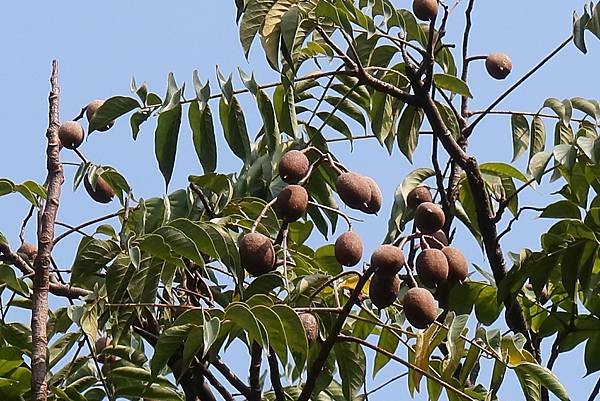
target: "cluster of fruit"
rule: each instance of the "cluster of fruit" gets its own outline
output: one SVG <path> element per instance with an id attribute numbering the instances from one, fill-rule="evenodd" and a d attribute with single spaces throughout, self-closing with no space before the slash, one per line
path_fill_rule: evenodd
<path id="1" fill-rule="evenodd" d="M 62 123 L 59 128 L 58 133 L 61 148 L 66 148 L 71 150 L 75 150 L 83 143 L 85 136 L 84 130 L 80 123 L 76 121 L 70 120 Z M 114 198 L 115 194 L 109 184 L 101 177 L 98 177 L 94 186 L 87 177 L 87 175 L 84 180 L 84 187 L 92 199 L 100 203 L 108 203 Z M 85 107 L 85 113 L 89 124 L 92 120 L 96 112 L 103 104 L 104 100 L 94 100 Z M 105 131 L 109 129 L 115 124 L 113 120 L 105 126 L 98 129 L 100 131 Z"/>
<path id="2" fill-rule="evenodd" d="M 424 186 L 418 186 L 409 193 L 406 204 L 415 211 L 414 223 L 418 231 L 411 238 L 419 238 L 421 251 L 416 257 L 415 268 L 419 282 L 428 288 L 419 287 L 414 278 L 409 284 L 410 288 L 402 300 L 402 305 L 406 318 L 416 328 L 425 328 L 437 318 L 437 304 L 429 289 L 462 281 L 468 276 L 468 263 L 461 251 L 448 245 L 448 240 L 443 230 L 445 215 L 440 206 L 434 203 L 430 189 Z M 305 214 L 308 204 L 308 193 L 302 185 L 312 171 L 306 151 L 292 150 L 284 155 L 279 164 L 279 175 L 287 185 L 271 203 L 278 216 L 288 222 L 296 221 Z M 412 278 L 412 272 L 407 265 L 402 248 L 406 240 L 399 244 L 383 244 L 371 255 L 370 264 L 376 268 L 369 285 L 369 297 L 372 303 L 380 309 L 393 305 L 399 295 L 402 283 L 399 275 L 401 268 L 406 268 Z M 339 174 L 336 180 L 336 190 L 342 201 L 350 208 L 373 214 L 380 210 L 383 199 L 381 191 L 374 180 L 354 172 L 343 171 L 334 165 Z M 273 240 L 253 229 L 238 243 L 242 267 L 252 276 L 259 276 L 276 269 L 276 255 Z M 335 258 L 341 265 L 349 267 L 356 266 L 363 258 L 363 244 L 361 238 L 355 231 L 349 230 L 338 237 L 334 243 Z M 301 319 L 313 326 L 313 318 L 305 316 Z"/>

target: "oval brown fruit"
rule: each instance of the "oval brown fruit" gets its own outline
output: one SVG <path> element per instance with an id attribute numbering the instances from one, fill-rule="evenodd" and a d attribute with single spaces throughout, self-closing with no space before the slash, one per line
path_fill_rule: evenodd
<path id="1" fill-rule="evenodd" d="M 435 203 L 429 202 L 423 202 L 416 208 L 414 220 L 416 226 L 422 234 L 432 234 L 441 229 L 445 222 L 445 216 L 441 207 Z"/>
<path id="2" fill-rule="evenodd" d="M 103 100 L 98 99 L 90 102 L 86 107 L 86 117 L 88 121 L 88 125 L 91 122 L 96 111 L 103 105 L 105 101 Z M 106 126 L 96 129 L 103 132 L 106 131 L 111 128 L 114 124 L 114 120 L 109 122 Z"/>
<path id="3" fill-rule="evenodd" d="M 334 253 L 337 261 L 342 265 L 351 267 L 359 263 L 362 258 L 363 252 L 363 245 L 360 237 L 355 231 L 347 231 L 339 236 L 336 240 L 334 246 Z"/>
<path id="4" fill-rule="evenodd" d="M 392 305 L 396 300 L 400 291 L 401 279 L 395 274 L 391 275 L 378 273 L 375 273 L 371 279 L 369 287 L 369 297 L 371 301 L 377 308 L 382 309 Z"/>
<path id="5" fill-rule="evenodd" d="M 449 268 L 448 273 L 448 280 L 455 282 L 462 282 L 467 278 L 468 274 L 468 262 L 463 253 L 459 249 L 452 247 L 445 247 L 441 250 L 445 255 L 447 259 Z"/>
<path id="6" fill-rule="evenodd" d="M 284 154 L 279 163 L 278 169 L 281 179 L 285 182 L 291 184 L 295 184 L 307 175 L 310 167 L 309 161 L 305 154 L 298 150 L 291 150 Z"/>
<path id="7" fill-rule="evenodd" d="M 354 172 L 347 172 L 339 175 L 336 181 L 336 189 L 340 197 L 345 204 L 351 208 L 361 210 L 368 207 L 368 204 L 371 199 L 371 187 L 368 180 L 363 176 Z"/>
<path id="8" fill-rule="evenodd" d="M 424 284 L 428 286 L 436 286 L 447 281 L 449 270 L 448 261 L 445 254 L 440 250 L 434 248 L 430 248 L 422 251 L 417 257 L 415 263 L 416 270 L 419 277 Z"/>
<path id="9" fill-rule="evenodd" d="M 318 336 L 318 323 L 315 316 L 311 313 L 299 313 L 299 317 L 302 323 L 307 338 L 309 342 L 313 342 L 317 340 Z"/>
<path id="10" fill-rule="evenodd" d="M 241 265 L 247 272 L 253 276 L 258 276 L 274 270 L 276 258 L 272 241 L 264 235 L 256 232 L 246 234 L 239 243 L 239 249 Z"/>
<path id="11" fill-rule="evenodd" d="M 77 122 L 73 121 L 64 121 L 60 126 L 58 132 L 59 139 L 62 146 L 68 149 L 75 149 L 79 147 L 83 141 L 85 136 L 83 127 Z"/>
<path id="12" fill-rule="evenodd" d="M 438 0 L 414 0 L 412 6 L 413 12 L 417 18 L 423 21 L 430 21 L 435 19 L 437 15 L 438 11 Z"/>
<path id="13" fill-rule="evenodd" d="M 402 303 L 405 316 L 411 325 L 420 329 L 424 329 L 434 322 L 437 316 L 437 307 L 436 302 L 432 294 L 428 290 L 421 288 L 412 288 L 407 291 Z"/>
<path id="14" fill-rule="evenodd" d="M 278 194 L 275 207 L 280 217 L 289 222 L 292 222 L 297 220 L 305 214 L 308 206 L 308 194 L 305 188 L 301 186 L 292 184 L 287 186 Z"/>
<path id="15" fill-rule="evenodd" d="M 97 202 L 105 204 L 110 202 L 116 194 L 114 192 L 107 182 L 101 177 L 97 177 L 96 186 L 94 189 L 87 176 L 84 180 L 84 186 L 91 198 Z"/>
<path id="16" fill-rule="evenodd" d="M 512 70 L 512 62 L 509 56 L 503 53 L 492 53 L 486 57 L 485 63 L 486 69 L 489 75 L 494 78 L 498 80 L 504 79 L 509 75 Z"/>
<path id="17" fill-rule="evenodd" d="M 388 275 L 397 274 L 405 263 L 405 259 L 403 251 L 399 247 L 387 244 L 383 244 L 372 255 L 370 261 L 371 265 L 377 267 L 377 272 Z"/>

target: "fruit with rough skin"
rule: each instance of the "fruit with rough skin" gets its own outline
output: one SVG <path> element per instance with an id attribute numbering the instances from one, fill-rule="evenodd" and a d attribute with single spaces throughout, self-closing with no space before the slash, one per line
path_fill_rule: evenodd
<path id="1" fill-rule="evenodd" d="M 405 263 L 405 258 L 403 252 L 399 247 L 387 244 L 383 244 L 372 255 L 370 261 L 371 265 L 376 267 L 379 273 L 388 275 L 397 274 Z"/>
<path id="2" fill-rule="evenodd" d="M 285 182 L 291 184 L 295 184 L 306 176 L 309 170 L 310 165 L 308 159 L 303 152 L 296 150 L 291 150 L 284 154 L 279 163 L 278 169 L 281 179 Z"/>
<path id="3" fill-rule="evenodd" d="M 84 186 L 91 198 L 97 202 L 105 204 L 111 202 L 115 194 L 113 190 L 107 182 L 101 177 L 97 177 L 95 189 L 87 177 L 84 180 Z"/>
<path id="4" fill-rule="evenodd" d="M 32 264 L 35 259 L 37 255 L 38 250 L 36 246 L 35 245 L 28 242 L 23 242 L 23 244 L 18 248 L 17 253 L 24 254 L 29 260 Z"/>
<path id="5" fill-rule="evenodd" d="M 108 346 L 110 346 L 112 342 L 110 338 L 106 337 L 100 337 L 96 340 L 95 345 L 95 350 L 97 357 L 98 362 L 102 363 L 106 363 L 106 362 L 111 360 L 112 356 L 108 355 L 104 355 L 103 352 Z"/>
<path id="6" fill-rule="evenodd" d="M 432 234 L 441 229 L 445 222 L 445 216 L 443 211 L 440 206 L 431 202 L 424 202 L 416 208 L 414 220 L 415 224 L 421 233 L 428 234 Z"/>
<path id="7" fill-rule="evenodd" d="M 510 73 L 512 69 L 512 62 L 508 55 L 501 53 L 492 53 L 486 57 L 485 63 L 486 69 L 489 75 L 497 80 L 501 80 L 506 78 Z"/>
<path id="8" fill-rule="evenodd" d="M 83 141 L 85 136 L 83 127 L 77 122 L 73 121 L 64 121 L 60 126 L 58 132 L 59 139 L 62 146 L 68 149 L 75 149 L 79 147 Z"/>
<path id="9" fill-rule="evenodd" d="M 371 195 L 370 199 L 367 204 L 360 208 L 361 211 L 368 214 L 377 214 L 381 208 L 383 200 L 383 196 L 379 187 L 377 183 L 370 177 L 364 176 L 365 179 L 368 183 L 371 191 Z"/>
<path id="10" fill-rule="evenodd" d="M 448 261 L 445 254 L 440 250 L 434 248 L 430 248 L 422 251 L 416 258 L 415 265 L 417 273 L 422 282 L 428 286 L 436 286 L 447 281 L 449 272 Z"/>
<path id="11" fill-rule="evenodd" d="M 336 181 L 336 189 L 340 197 L 345 204 L 351 208 L 361 210 L 367 208 L 372 196 L 371 191 L 371 187 L 368 180 L 363 176 L 354 172 L 347 172 L 339 175 Z"/>
<path id="12" fill-rule="evenodd" d="M 256 232 L 246 234 L 239 243 L 239 249 L 241 265 L 247 272 L 253 276 L 259 276 L 274 270 L 276 260 L 275 253 L 272 241 L 264 235 Z"/>
<path id="13" fill-rule="evenodd" d="M 313 342 L 317 340 L 318 336 L 318 324 L 315 316 L 311 313 L 301 313 L 298 315 L 302 323 L 307 338 L 309 342 Z"/>
<path id="14" fill-rule="evenodd" d="M 288 185 L 278 194 L 275 207 L 280 217 L 289 222 L 292 222 L 297 220 L 305 214 L 308 206 L 308 194 L 305 188 L 299 185 Z"/>
<path id="15" fill-rule="evenodd" d="M 448 262 L 448 280 L 454 282 L 462 282 L 467 278 L 468 274 L 468 262 L 463 253 L 456 247 L 443 247 L 441 251 L 445 254 Z"/>
<path id="16" fill-rule="evenodd" d="M 369 297 L 371 301 L 377 308 L 382 309 L 392 305 L 396 300 L 399 294 L 401 281 L 397 274 L 392 274 L 394 275 L 383 274 L 376 272 L 372 277 L 369 286 Z"/>
<path id="17" fill-rule="evenodd" d="M 420 185 L 411 190 L 407 196 L 407 203 L 408 207 L 412 209 L 416 209 L 419 205 L 425 202 L 432 202 L 432 195 L 428 187 L 423 185 Z"/>
<path id="18" fill-rule="evenodd" d="M 363 252 L 363 245 L 360 237 L 355 231 L 347 231 L 339 236 L 336 240 L 334 246 L 334 253 L 336 259 L 341 265 L 351 267 L 359 263 L 362 258 Z"/>
<path id="19" fill-rule="evenodd" d="M 421 288 L 412 288 L 407 291 L 402 302 L 405 316 L 411 325 L 420 329 L 424 329 L 434 322 L 437 316 L 437 306 L 434 297 L 428 290 Z"/>
<path id="20" fill-rule="evenodd" d="M 97 99 L 89 103 L 86 107 L 86 117 L 89 123 L 91 122 L 96 111 L 103 105 L 105 101 Z M 111 128 L 114 124 L 114 120 L 109 122 L 106 126 L 98 128 L 97 130 L 102 132 L 106 131 Z"/>
<path id="21" fill-rule="evenodd" d="M 449 245 L 449 242 L 447 237 L 443 230 L 439 230 L 432 234 L 427 234 L 420 238 L 420 248 L 422 249 L 431 248 L 440 249 L 440 250 Z M 426 242 L 428 246 L 425 245 L 425 241 Z"/>
<path id="22" fill-rule="evenodd" d="M 438 11 L 438 0 L 414 0 L 412 6 L 413 12 L 417 18 L 423 21 L 430 21 L 435 19 L 437 15 Z"/>

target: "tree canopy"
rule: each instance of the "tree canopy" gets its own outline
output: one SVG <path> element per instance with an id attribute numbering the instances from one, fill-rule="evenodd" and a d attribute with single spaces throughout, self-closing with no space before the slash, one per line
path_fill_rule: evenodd
<path id="1" fill-rule="evenodd" d="M 468 49 L 475 1 L 414 0 L 408 10 L 389 0 L 236 0 L 240 45 L 247 57 L 252 46 L 260 46 L 277 81 L 259 84 L 252 73 L 239 69 L 240 82 L 216 69 L 218 88 L 213 88 L 194 71 L 187 86 L 168 73 L 166 94 L 132 79 L 131 93 L 89 102 L 73 120 L 60 119 L 59 62 L 51 63 L 46 182 L 0 180 L 0 196 L 19 194 L 30 207 L 16 239 L 0 234 L 0 400 L 119 400 L 369 400 L 382 387 L 367 388 L 382 369 L 393 369 L 397 376 L 382 386 L 399 386 L 406 395 L 424 394 L 431 400 L 496 400 L 506 377 L 516 377 L 524 400 L 571 399 L 553 369 L 559 355 L 585 343 L 583 364 L 590 376 L 600 371 L 600 182 L 599 101 L 580 97 L 539 99 L 539 109 L 528 112 L 495 108 L 568 45 L 587 53 L 586 39 L 600 36 L 600 2 L 573 13 L 572 34 L 503 92 L 484 110 L 472 110 L 469 69 L 480 63 L 492 79 L 512 77 L 512 60 L 505 54 L 472 55 Z M 113 125 L 129 121 L 133 142 L 153 120 L 156 162 L 148 171 L 163 176 L 166 193 L 145 199 L 135 195 L 135 184 L 113 167 L 85 157 L 85 136 L 110 135 Z M 409 161 L 427 145 L 430 163 L 400 174 L 395 194 L 382 192 L 376 182 L 333 154 L 331 142 L 377 141 L 383 157 L 399 150 Z M 514 160 L 478 162 L 478 149 L 469 147 L 469 138 L 478 135 L 479 122 L 495 114 L 509 115 Z M 70 227 L 57 221 L 61 192 L 70 188 L 114 211 Z M 504 249 L 502 238 L 518 226 L 522 213 L 533 213 L 553 221 L 547 232 L 531 232 L 540 239 L 538 249 Z M 186 188 L 170 186 L 182 129 L 188 125 L 199 164 L 198 171 L 190 171 Z M 381 246 L 366 253 L 360 235 L 371 214 L 389 213 L 388 227 L 381 227 Z M 560 200 L 533 206 L 520 203 L 523 192 L 558 181 Z M 65 237 L 81 236 L 70 267 L 57 266 L 51 252 Z M 452 245 L 457 235 L 467 236 L 485 252 L 485 266 L 469 263 L 469 255 Z M 242 164 L 240 171 L 217 171 L 217 160 L 224 152 L 234 154 Z M 23 308 L 31 312 L 31 325 L 5 319 L 8 308 Z M 74 174 L 64 171 L 61 156 L 72 151 L 81 159 Z M 261 117 L 261 129 L 251 133 L 245 119 L 251 112 Z M 26 242 L 25 227 L 37 223 L 36 244 Z M 464 25 L 460 38 L 448 38 L 445 31 L 453 24 Z M 394 196 L 391 210 L 382 209 L 382 198 Z M 242 107 L 241 96 L 252 98 L 253 109 Z M 588 398 L 593 401 L 600 390 L 600 379 Z M 246 363 L 243 376 L 232 364 Z M 230 350 L 242 343 L 245 355 Z M 525 170 L 514 161 L 526 157 Z"/>

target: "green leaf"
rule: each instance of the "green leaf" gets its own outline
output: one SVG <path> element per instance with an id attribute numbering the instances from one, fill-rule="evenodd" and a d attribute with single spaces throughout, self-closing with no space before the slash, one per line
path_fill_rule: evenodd
<path id="1" fill-rule="evenodd" d="M 0 196 L 3 196 L 14 192 L 15 190 L 15 184 L 11 181 L 7 179 L 0 179 Z"/>
<path id="2" fill-rule="evenodd" d="M 580 209 L 578 205 L 568 200 L 562 200 L 551 204 L 545 207 L 543 211 L 540 215 L 540 217 L 545 218 L 559 218 L 576 219 L 581 220 L 581 213 Z"/>
<path id="3" fill-rule="evenodd" d="M 513 369 L 521 376 L 531 378 L 546 388 L 562 401 L 570 401 L 567 391 L 560 382 L 556 375 L 546 368 L 537 364 L 528 362 L 522 362 Z"/>
<path id="4" fill-rule="evenodd" d="M 560 144 L 556 145 L 553 151 L 553 154 L 557 162 L 558 162 L 568 170 L 570 171 L 573 167 L 575 163 L 577 155 L 577 149 L 574 145 L 566 144 Z"/>
<path id="5" fill-rule="evenodd" d="M 511 116 L 511 120 L 513 143 L 513 162 L 529 147 L 530 135 L 529 124 L 525 116 L 518 114 L 514 114 Z"/>
<path id="6" fill-rule="evenodd" d="M 4 377 L 8 376 L 8 373 L 23 364 L 23 360 L 21 351 L 17 348 L 13 347 L 3 347 L 0 351 L 0 376 Z"/>
<path id="7" fill-rule="evenodd" d="M 453 136 L 456 138 L 458 137 L 460 132 L 460 128 L 458 123 L 457 118 L 453 110 L 447 106 L 441 103 L 436 101 L 435 103 L 442 118 L 447 128 L 451 131 Z"/>
<path id="8" fill-rule="evenodd" d="M 378 342 L 378 347 L 386 350 L 392 353 L 396 352 L 399 342 L 399 337 L 395 334 L 389 329 L 383 326 Z M 373 370 L 373 378 L 390 360 L 390 358 L 378 352 L 375 357 L 374 365 Z"/>
<path id="9" fill-rule="evenodd" d="M 53 367 L 69 352 L 70 352 L 73 346 L 81 336 L 81 333 L 77 332 L 71 332 L 65 334 L 55 341 L 53 344 L 49 346 L 48 351 L 49 368 Z"/>
<path id="10" fill-rule="evenodd" d="M 438 87 L 460 95 L 465 97 L 472 98 L 472 95 L 468 86 L 465 82 L 458 78 L 452 75 L 444 74 L 434 74 L 434 82 L 436 85 Z"/>
<path id="11" fill-rule="evenodd" d="M 342 380 L 342 387 L 345 400 L 352 400 L 364 382 L 366 370 L 366 359 L 363 350 L 358 344 L 346 342 L 339 342 L 334 345 L 334 352 L 339 369 L 339 373 Z"/>
<path id="12" fill-rule="evenodd" d="M 323 124 L 329 126 L 342 135 L 351 141 L 352 141 L 353 136 L 351 131 L 347 124 L 341 118 L 336 116 L 333 112 L 318 112 L 317 115 L 323 122 Z"/>
<path id="13" fill-rule="evenodd" d="M 118 388 L 115 393 L 116 398 L 117 397 L 137 398 L 142 396 L 146 399 L 153 399 L 159 401 L 182 401 L 185 399 L 173 389 L 167 388 L 162 385 L 156 385 L 148 386 L 145 384 L 138 384 L 136 385 L 131 385 Z"/>
<path id="14" fill-rule="evenodd" d="M 283 324 L 288 345 L 295 362 L 295 368 L 300 371 L 302 371 L 305 365 L 308 355 L 308 343 L 302 322 L 294 310 L 286 305 L 274 305 L 271 309 L 279 316 Z"/>
<path id="15" fill-rule="evenodd" d="M 215 172 L 217 161 L 217 151 L 212 114 L 210 107 L 207 103 L 201 108 L 199 101 L 194 101 L 189 105 L 188 116 L 189 122 L 193 137 L 194 148 L 205 172 Z"/>
<path id="16" fill-rule="evenodd" d="M 12 290 L 23 296 L 28 297 L 30 294 L 30 290 L 26 283 L 23 279 L 17 277 L 14 270 L 9 265 L 0 264 L 0 293 L 2 288 L 2 284 L 6 284 L 6 286 Z"/>
<path id="17" fill-rule="evenodd" d="M 344 99 L 340 97 L 332 96 L 326 96 L 324 100 L 333 107 L 337 107 L 340 111 L 360 124 L 364 128 L 366 129 L 366 120 L 359 108 L 355 106 L 352 102 L 347 99 Z"/>
<path id="18" fill-rule="evenodd" d="M 194 325 L 188 323 L 186 324 L 173 326 L 168 328 L 161 334 L 155 347 L 154 348 L 154 353 L 150 362 L 151 373 L 155 378 L 167 364 L 167 361 L 184 342 Z"/>
<path id="19" fill-rule="evenodd" d="M 529 157 L 530 161 L 534 155 L 540 152 L 544 151 L 545 147 L 546 139 L 546 132 L 544 123 L 541 117 L 537 115 L 532 118 L 531 133 L 531 143 Z"/>
<path id="20" fill-rule="evenodd" d="M 536 180 L 539 183 L 541 183 L 542 178 L 548 164 L 553 154 L 549 152 L 539 152 L 532 157 L 529 164 L 528 169 L 531 174 Z"/>
<path id="21" fill-rule="evenodd" d="M 573 40 L 576 47 L 582 52 L 587 54 L 587 49 L 585 43 L 585 29 L 587 25 L 591 18 L 586 9 L 580 18 L 574 10 L 573 17 Z"/>
<path id="22" fill-rule="evenodd" d="M 240 25 L 239 32 L 240 39 L 245 56 L 248 57 L 251 45 L 263 22 L 268 12 L 276 1 L 277 0 L 253 0 L 247 2 Z"/>
<path id="23" fill-rule="evenodd" d="M 116 96 L 108 99 L 97 109 L 93 116 L 92 120 L 89 124 L 88 131 L 88 135 L 94 131 L 107 126 L 111 122 L 121 116 L 137 108 L 141 107 L 138 101 L 132 97 Z"/>
<path id="24" fill-rule="evenodd" d="M 412 156 L 418 144 L 419 132 L 423 120 L 424 114 L 422 109 L 411 106 L 408 106 L 404 111 L 402 115 L 398 126 L 397 139 L 398 146 L 401 151 L 412 164 Z"/>
<path id="25" fill-rule="evenodd" d="M 229 102 L 223 94 L 219 104 L 219 111 L 220 119 L 226 141 L 234 154 L 246 163 L 250 161 L 250 145 L 244 115 L 238 100 L 233 96 Z"/>
<path id="26" fill-rule="evenodd" d="M 267 331 L 271 347 L 279 358 L 283 366 L 287 366 L 288 344 L 284 327 L 281 318 L 269 307 L 262 305 L 257 305 L 250 310 L 263 325 Z"/>
<path id="27" fill-rule="evenodd" d="M 514 178 L 523 182 L 529 182 L 528 178 L 516 168 L 509 164 L 497 162 L 498 163 L 484 163 L 480 165 L 480 171 L 484 172 L 499 176 Z"/>
<path id="28" fill-rule="evenodd" d="M 594 373 L 600 370 L 600 360 L 598 356 L 600 352 L 600 334 L 594 333 L 588 340 L 586 344 L 585 351 L 585 364 L 587 371 L 587 375 Z"/>
<path id="29" fill-rule="evenodd" d="M 392 135 L 393 125 L 393 115 L 392 100 L 390 96 L 381 92 L 375 92 L 371 99 L 371 108 L 370 112 L 371 128 L 374 134 L 383 146 L 385 143 L 385 139 L 390 135 Z"/>
<path id="30" fill-rule="evenodd" d="M 475 311 L 478 321 L 485 325 L 490 325 L 497 320 L 502 310 L 502 304 L 497 302 L 497 289 L 491 286 L 483 286 L 477 297 L 475 305 Z"/>
<path id="31" fill-rule="evenodd" d="M 108 268 L 106 276 L 106 290 L 109 302 L 114 303 L 120 303 L 125 295 L 128 284 L 135 270 L 135 266 L 129 262 L 132 262 L 127 254 L 119 254 Z"/>
<path id="32" fill-rule="evenodd" d="M 256 341 L 263 348 L 269 348 L 269 341 L 268 336 L 264 327 L 257 319 L 248 306 L 239 302 L 235 302 L 230 304 L 225 311 L 224 319 L 228 319 L 244 330 L 248 335 L 250 340 Z"/>
<path id="33" fill-rule="evenodd" d="M 177 148 L 177 144 L 181 121 L 182 113 L 182 107 L 178 102 L 177 105 L 170 109 L 159 114 L 157 127 L 155 133 L 155 153 L 160 169 L 165 181 L 165 187 L 168 187 L 170 181 L 172 176 Z M 173 98 L 179 99 L 181 94 L 181 88 L 173 96 Z"/>

